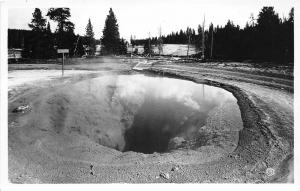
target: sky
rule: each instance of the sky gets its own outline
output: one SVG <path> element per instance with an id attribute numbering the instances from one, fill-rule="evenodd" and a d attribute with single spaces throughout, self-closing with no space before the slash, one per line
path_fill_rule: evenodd
<path id="1" fill-rule="evenodd" d="M 44 17 L 50 7 L 69 7 L 71 11 L 71 16 L 70 20 L 75 24 L 75 34 L 84 35 L 86 25 L 90 17 L 94 30 L 95 36 L 98 40 L 101 37 L 104 26 L 105 19 L 111 6 L 116 16 L 119 26 L 120 36 L 128 40 L 131 35 L 137 38 L 146 38 L 149 36 L 158 36 L 160 26 L 162 30 L 162 34 L 166 34 L 190 27 L 196 30 L 198 25 L 202 23 L 205 15 L 205 25 L 207 29 L 210 23 L 221 26 L 225 25 L 230 18 L 236 26 L 244 27 L 247 21 L 250 21 L 251 12 L 256 17 L 263 6 L 274 6 L 275 11 L 282 17 L 288 17 L 291 8 L 295 6 L 295 0 L 146 0 L 55 0 L 10 0 L 7 2 L 8 8 L 8 27 L 16 29 L 29 29 L 28 24 L 31 21 L 34 8 L 38 6 L 41 10 Z M 53 32 L 56 27 L 56 23 L 50 22 Z"/>

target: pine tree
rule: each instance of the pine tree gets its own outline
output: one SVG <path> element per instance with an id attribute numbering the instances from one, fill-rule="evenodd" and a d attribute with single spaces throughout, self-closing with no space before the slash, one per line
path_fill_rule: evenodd
<path id="1" fill-rule="evenodd" d="M 65 32 L 70 31 L 74 29 L 74 25 L 73 23 L 69 21 L 69 17 L 71 16 L 69 8 L 51 8 L 48 10 L 47 17 L 48 15 L 50 19 L 57 22 L 58 24 L 57 32 Z"/>
<path id="2" fill-rule="evenodd" d="M 47 33 L 51 33 L 51 29 L 50 24 L 48 21 L 46 29 Z"/>
<path id="3" fill-rule="evenodd" d="M 31 34 L 26 41 L 26 44 L 26 46 L 24 41 L 24 46 L 25 52 L 29 52 L 28 56 L 32 58 L 48 58 L 53 57 L 53 47 L 52 34 L 51 32 L 49 22 L 46 28 L 46 19 L 44 18 L 43 17 L 41 12 L 40 9 L 36 8 L 33 13 L 33 18 L 29 26 L 32 30 Z M 27 45 L 28 44 L 30 44 L 30 46 Z"/>
<path id="4" fill-rule="evenodd" d="M 123 38 L 120 40 L 119 49 L 119 54 L 126 54 L 127 52 L 127 48 L 128 42 L 124 39 Z"/>
<path id="5" fill-rule="evenodd" d="M 117 22 L 117 20 L 113 11 L 111 7 L 107 16 L 105 23 L 105 26 L 103 30 L 103 34 L 101 39 L 102 51 L 105 54 L 119 54 L 120 40 L 119 28 Z"/>
<path id="6" fill-rule="evenodd" d="M 202 30 L 202 26 L 200 25 L 198 25 L 198 29 L 197 30 L 198 34 L 195 41 L 195 45 L 198 50 L 200 50 L 202 47 L 202 38 L 203 40 L 202 35 L 204 34 Z"/>
<path id="7" fill-rule="evenodd" d="M 274 7 L 263 7 L 258 16 L 257 22 L 258 42 L 258 53 L 259 57 L 265 60 L 270 61 L 274 58 L 276 58 L 279 54 L 280 41 L 278 40 L 280 37 L 279 27 L 280 25 L 280 20 L 278 14 L 274 12 Z"/>
<path id="8" fill-rule="evenodd" d="M 87 44 L 90 49 L 90 54 L 94 54 L 95 50 L 95 41 L 94 36 L 93 27 L 91 23 L 91 21 L 89 18 L 88 23 L 86 27 L 86 35 L 85 35 L 87 42 Z"/>
<path id="9" fill-rule="evenodd" d="M 31 15 L 33 15 L 33 19 L 32 19 L 30 24 L 27 25 L 32 29 L 32 31 L 42 32 L 41 31 L 45 30 L 46 23 L 46 19 L 44 18 L 43 18 L 41 10 L 39 8 L 35 8 L 35 10 L 33 14 Z"/>
<path id="10" fill-rule="evenodd" d="M 289 17 L 288 21 L 292 23 L 294 22 L 294 8 L 293 8 L 290 10 Z"/>
<path id="11" fill-rule="evenodd" d="M 155 53 L 153 51 L 153 47 L 151 45 L 151 41 L 149 38 L 147 41 L 146 39 L 144 46 L 144 50 L 143 54 L 150 56 L 151 56 L 151 54 Z"/>
<path id="12" fill-rule="evenodd" d="M 286 50 L 287 54 L 287 58 L 289 62 L 294 62 L 294 9 L 293 7 L 290 11 L 288 20 L 287 21 L 287 29 L 283 30 L 286 31 L 286 35 L 284 35 L 285 37 L 285 41 L 287 41 L 287 45 L 288 45 Z"/>
<path id="13" fill-rule="evenodd" d="M 50 19 L 58 23 L 57 29 L 56 32 L 56 38 L 59 48 L 65 48 L 70 49 L 71 55 L 75 46 L 74 48 L 74 43 L 76 43 L 76 37 L 74 33 L 74 25 L 69 19 L 71 16 L 70 9 L 68 8 L 51 8 L 48 10 L 47 17 L 48 15 Z"/>
<path id="14" fill-rule="evenodd" d="M 89 18 L 88 23 L 86 27 L 86 36 L 90 38 L 94 38 L 93 25 L 92 27 L 91 21 Z"/>

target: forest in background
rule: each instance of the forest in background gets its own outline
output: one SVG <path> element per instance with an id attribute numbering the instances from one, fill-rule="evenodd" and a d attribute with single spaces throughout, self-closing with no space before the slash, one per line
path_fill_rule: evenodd
<path id="1" fill-rule="evenodd" d="M 239 60 L 268 61 L 277 62 L 283 64 L 294 62 L 294 8 L 291 9 L 288 18 L 279 18 L 278 13 L 275 12 L 273 7 L 263 7 L 256 19 L 252 14 L 250 17 L 250 21 L 245 24 L 247 25 L 243 28 L 229 20 L 225 26 L 218 26 L 214 27 L 212 23 L 209 25 L 209 29 L 204 31 L 205 57 L 211 59 L 234 60 Z M 170 34 L 161 36 L 162 42 L 165 44 L 187 44 L 189 43 L 195 45 L 200 51 L 202 47 L 203 32 L 201 24 L 199 25 L 196 33 L 194 29 L 189 28 L 177 32 L 173 32 Z M 145 45 L 149 39 L 131 39 L 131 43 L 135 45 Z M 153 46 L 158 44 L 159 37 L 152 37 L 150 41 Z"/>
<path id="2" fill-rule="evenodd" d="M 294 62 L 294 8 L 292 8 L 287 18 L 280 18 L 273 7 L 262 7 L 256 19 L 252 14 L 244 29 L 229 20 L 225 26 L 215 26 L 211 23 L 208 30 L 203 31 L 201 24 L 196 31 L 190 28 L 159 37 L 153 37 L 150 39 L 151 47 L 159 43 L 170 44 L 193 44 L 200 50 L 202 46 L 203 33 L 204 34 L 205 58 L 220 60 L 234 60 L 241 61 L 245 60 L 260 61 L 268 61 L 285 64 Z M 46 16 L 57 23 L 57 29 L 52 33 L 49 22 L 47 23 L 40 10 L 36 8 L 29 26 L 31 30 L 8 29 L 8 48 L 23 48 L 23 58 L 53 58 L 57 57 L 56 48 L 66 48 L 70 50 L 70 56 L 82 56 L 88 51 L 92 56 L 95 52 L 95 45 L 101 43 L 102 54 L 126 54 L 126 46 L 128 43 L 120 37 L 117 20 L 111 8 L 106 19 L 101 39 L 95 39 L 92 25 L 89 19 L 86 29 L 86 34 L 83 36 L 73 34 L 75 26 L 69 19 L 71 15 L 69 8 L 50 8 Z M 146 45 L 148 48 L 149 39 L 131 39 L 130 43 L 134 45 Z"/>
<path id="3" fill-rule="evenodd" d="M 70 21 L 71 13 L 69 8 L 50 8 L 46 15 L 51 20 L 57 23 L 56 31 L 52 32 L 51 29 L 50 24 L 44 16 L 39 8 L 35 8 L 32 19 L 28 26 L 32 29 L 30 30 L 8 29 L 8 48 L 22 48 L 22 58 L 36 58 L 40 59 L 57 58 L 57 49 L 69 49 L 69 56 L 79 57 L 83 55 L 94 55 L 96 50 L 96 45 L 101 44 L 101 50 L 103 55 L 112 54 L 118 55 L 119 54 L 126 54 L 126 41 L 120 37 L 117 20 L 112 9 L 110 9 L 106 19 L 102 37 L 99 40 L 94 37 L 93 27 L 90 19 L 88 20 L 86 28 L 86 34 L 82 36 L 74 34 L 75 25 Z"/>

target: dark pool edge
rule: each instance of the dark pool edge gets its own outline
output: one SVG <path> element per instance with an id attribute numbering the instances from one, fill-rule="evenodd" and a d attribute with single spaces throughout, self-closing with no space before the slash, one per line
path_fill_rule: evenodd
<path id="1" fill-rule="evenodd" d="M 170 71 L 161 69 L 153 68 L 148 68 L 137 72 L 146 74 L 163 76 L 166 77 L 187 80 L 216 87 L 222 88 L 232 93 L 237 100 L 237 103 L 241 111 L 241 116 L 243 123 L 244 128 L 239 132 L 239 140 L 238 145 L 234 151 L 226 157 L 235 158 L 235 161 L 245 165 L 249 165 L 253 166 L 258 163 L 262 163 L 268 165 L 265 161 L 267 161 L 270 156 L 271 151 L 278 140 L 276 134 L 275 136 L 269 128 L 270 125 L 266 122 L 263 111 L 257 107 L 255 105 L 246 94 L 243 90 L 235 86 L 206 79 L 189 76 L 189 74 L 178 73 L 175 71 Z M 277 174 L 269 178 L 262 178 L 263 182 L 277 182 L 278 176 L 285 176 L 287 175 Z M 282 162 L 282 158 L 284 161 L 288 157 L 290 157 L 290 152 L 284 156 L 277 159 L 280 165 Z M 226 158 L 222 160 L 226 160 Z"/>

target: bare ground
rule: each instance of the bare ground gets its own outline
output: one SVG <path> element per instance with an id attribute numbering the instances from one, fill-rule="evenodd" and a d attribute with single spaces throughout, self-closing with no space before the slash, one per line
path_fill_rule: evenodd
<path id="1" fill-rule="evenodd" d="M 293 182 L 294 121 L 293 102 L 293 80 L 292 71 L 279 69 L 267 70 L 256 67 L 242 66 L 242 64 L 204 63 L 185 63 L 184 61 L 167 59 L 146 60 L 142 58 L 132 60 L 124 58 L 103 58 L 88 60 L 75 60 L 66 65 L 67 70 L 90 70 L 94 73 L 85 73 L 67 76 L 63 78 L 52 76 L 51 80 L 38 80 L 25 84 L 17 83 L 9 87 L 9 140 L 9 180 L 14 183 L 107 183 L 118 182 L 139 183 L 172 182 L 180 183 L 187 182 L 208 183 L 237 182 L 242 183 Z M 62 127 L 67 114 L 68 99 L 57 99 L 50 103 L 49 111 L 38 110 L 49 94 L 49 88 L 56 92 L 57 87 L 65 88 L 69 93 L 68 84 L 97 75 L 108 74 L 133 73 L 132 67 L 140 62 L 138 70 L 142 68 L 146 72 L 186 79 L 221 87 L 230 91 L 236 96 L 241 111 L 244 127 L 240 132 L 237 146 L 232 150 L 224 150 L 219 147 L 205 148 L 200 152 L 189 150 L 180 150 L 162 154 L 158 153 L 150 154 L 127 152 L 123 153 L 100 145 L 88 138 L 77 133 L 67 133 L 63 129 L 45 128 L 47 123 L 35 122 L 47 115 L 56 123 L 48 126 L 55 127 Z M 52 64 L 21 64 L 8 66 L 11 73 L 18 69 L 59 69 L 60 65 Z M 30 105 L 33 110 L 23 113 L 12 113 L 13 109 L 21 105 Z M 34 114 L 34 118 L 29 116 Z M 60 108 L 57 112 L 56 108 Z"/>

